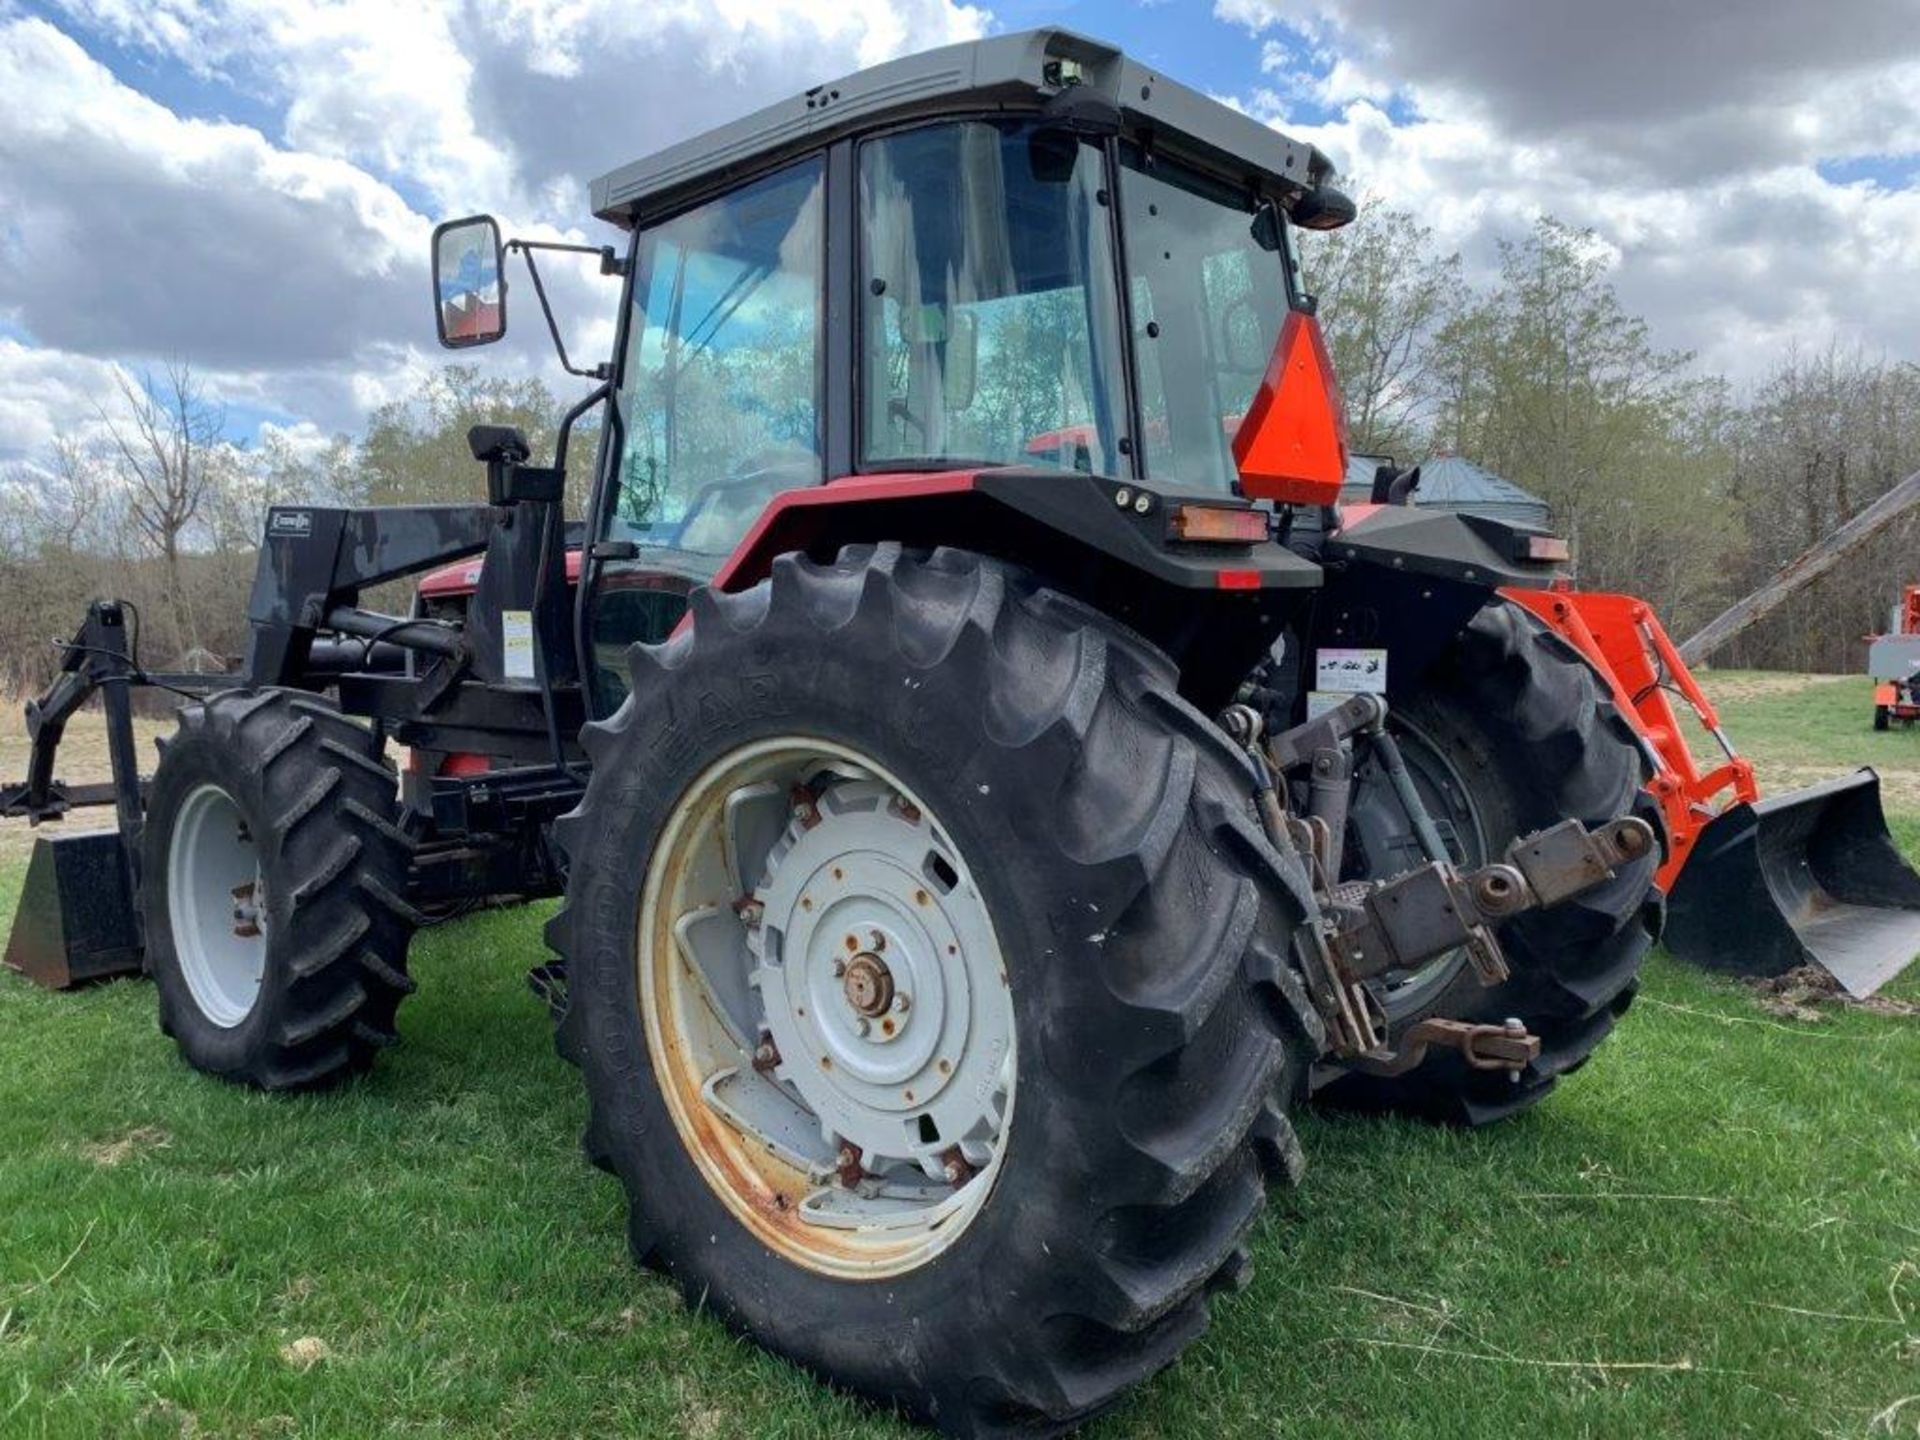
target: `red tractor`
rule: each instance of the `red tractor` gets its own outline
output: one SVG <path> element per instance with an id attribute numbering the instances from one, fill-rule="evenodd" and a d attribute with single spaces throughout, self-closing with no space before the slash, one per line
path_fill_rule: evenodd
<path id="1" fill-rule="evenodd" d="M 1099 1413 L 1201 1333 L 1212 1296 L 1242 1284 L 1266 1188 L 1303 1168 L 1289 1114 L 1308 1096 L 1477 1124 L 1527 1109 L 1587 1059 L 1628 1005 L 1659 918 L 1664 808 L 1646 788 L 1658 758 L 1601 668 L 1525 597 L 1563 594 L 1565 543 L 1531 528 L 1397 505 L 1341 516 L 1342 412 L 1294 237 L 1353 217 L 1324 156 L 1091 40 L 1049 29 L 932 52 L 824 85 L 596 181 L 594 211 L 628 238 L 604 251 L 501 239 L 486 216 L 435 232 L 435 301 L 448 345 L 494 340 L 506 325 L 505 259 L 555 249 L 590 250 L 620 289 L 616 346 L 540 466 L 517 431 L 476 428 L 488 503 L 397 509 L 274 508 L 263 541 L 244 671 L 212 679 L 142 671 L 117 604 L 96 602 L 54 689 L 32 707 L 33 773 L 0 806 L 41 819 L 94 799 L 120 806 L 119 833 L 42 842 L 9 954 L 49 981 L 144 967 L 183 1056 L 208 1073 L 267 1090 L 340 1081 L 395 1039 L 410 934 L 428 906 L 493 895 L 563 895 L 548 932 L 560 1051 L 583 1072 L 589 1156 L 626 1187 L 634 1253 L 740 1330 L 834 1382 L 963 1434 L 1050 1433 Z M 62 722 L 103 688 L 116 745 L 113 787 L 62 787 L 51 768 Z M 135 770 L 125 697 L 143 682 L 196 691 L 149 784 Z M 561 510 L 572 423 L 597 406 L 603 425 L 576 561 Z M 364 590 L 477 556 L 403 618 L 366 610 Z M 423 757 L 402 795 L 388 745 Z"/>

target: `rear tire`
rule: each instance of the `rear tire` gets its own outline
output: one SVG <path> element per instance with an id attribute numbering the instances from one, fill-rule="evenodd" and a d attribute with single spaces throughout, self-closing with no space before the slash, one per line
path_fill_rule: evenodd
<path id="1" fill-rule="evenodd" d="M 413 986 L 404 969 L 408 941 L 420 918 L 405 901 L 410 846 L 398 825 L 395 776 L 366 731 L 316 695 L 272 690 L 222 692 L 181 709 L 177 734 L 165 743 L 152 787 L 143 838 L 142 896 L 148 966 L 158 986 L 160 1024 L 193 1067 L 235 1082 L 270 1090 L 325 1086 L 363 1070 L 396 1036 L 394 1011 Z"/>
<path id="2" fill-rule="evenodd" d="M 1631 731 L 1578 653 L 1511 602 L 1494 601 L 1478 614 L 1416 695 L 1395 705 L 1403 748 L 1426 747 L 1450 774 L 1442 795 L 1465 788 L 1467 806 L 1451 817 L 1455 861 L 1473 866 L 1498 859 L 1513 838 L 1575 816 L 1591 826 L 1634 812 L 1660 830 L 1658 811 L 1643 788 L 1644 762 Z M 1652 855 L 1620 869 L 1614 880 L 1556 907 L 1523 915 L 1497 932 L 1513 974 L 1502 985 L 1484 988 L 1461 956 L 1437 963 L 1434 971 L 1390 994 L 1386 1006 L 1394 1038 L 1428 1015 L 1489 1024 L 1519 1017 L 1542 1041 L 1542 1054 L 1513 1081 L 1506 1072 L 1473 1070 L 1455 1051 L 1436 1050 L 1416 1069 L 1394 1078 L 1349 1071 L 1319 1092 L 1329 1102 L 1350 1108 L 1397 1112 L 1478 1127 L 1538 1105 L 1559 1079 L 1583 1065 L 1633 1000 L 1643 959 L 1658 932 L 1662 906 L 1651 881 L 1658 859 Z M 1388 858 L 1357 846 L 1346 879 L 1386 879 L 1417 861 L 1402 845 Z"/>
<path id="3" fill-rule="evenodd" d="M 572 859 L 567 903 L 547 934 L 568 963 L 569 1003 L 560 1044 L 580 1063 L 589 1095 L 586 1153 L 625 1185 L 633 1254 L 673 1278 L 690 1301 L 831 1382 L 964 1435 L 1053 1433 L 1082 1422 L 1170 1362 L 1205 1328 L 1210 1295 L 1247 1277 L 1246 1235 L 1263 1207 L 1268 1178 L 1294 1178 L 1302 1163 L 1287 1113 L 1313 1045 L 1290 950 L 1311 902 L 1300 867 L 1268 848 L 1251 807 L 1252 772 L 1222 734 L 1176 696 L 1171 664 L 1115 624 L 991 561 L 949 550 L 920 558 L 886 546 L 849 548 L 829 567 L 784 555 L 768 581 L 738 596 L 695 592 L 692 631 L 662 646 L 633 648 L 631 698 L 583 738 L 595 764 L 586 796 L 559 834 Z M 980 1184 L 954 1234 L 904 1263 L 881 1256 L 863 1276 L 814 1244 L 795 1212 L 849 1193 L 802 1171 L 799 1191 L 773 1190 L 773 1169 L 676 1079 L 682 1048 L 662 1044 L 671 993 L 651 978 L 686 963 L 655 937 L 688 933 L 656 899 L 683 874 L 679 837 L 730 767 L 796 736 L 866 761 L 953 849 L 938 905 L 965 891 L 990 916 L 1012 1017 L 1007 1113 L 987 1167 L 953 1185 L 956 1202 Z M 843 813 L 832 778 L 776 865 Z M 815 1056 L 784 1054 L 773 1077 L 804 1098 L 806 1078 Z M 782 933 L 781 966 L 815 965 L 802 922 Z M 757 889 L 756 929 L 796 914 L 775 905 L 778 869 Z M 840 868 L 806 866 L 831 893 Z M 766 970 L 753 989 L 771 1020 Z M 807 990 L 822 1011 L 839 995 Z"/>
<path id="4" fill-rule="evenodd" d="M 1883 705 L 1876 705 L 1873 720 L 1873 729 L 1877 732 L 1890 730 L 1890 707 Z"/>

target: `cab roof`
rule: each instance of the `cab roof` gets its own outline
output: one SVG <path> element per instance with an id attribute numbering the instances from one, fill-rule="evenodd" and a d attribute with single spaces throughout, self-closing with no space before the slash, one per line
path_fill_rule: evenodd
<path id="1" fill-rule="evenodd" d="M 826 83 L 616 169 L 592 182 L 591 201 L 596 216 L 628 229 L 837 137 L 911 119 L 954 113 L 1036 113 L 1061 92 L 1080 87 L 1072 99 L 1103 100 L 1118 108 L 1128 133 L 1152 135 L 1218 171 L 1285 200 L 1330 176 L 1333 168 L 1322 153 L 1125 56 L 1114 47 L 1061 28 L 1044 28 L 953 45 L 890 61 Z"/>

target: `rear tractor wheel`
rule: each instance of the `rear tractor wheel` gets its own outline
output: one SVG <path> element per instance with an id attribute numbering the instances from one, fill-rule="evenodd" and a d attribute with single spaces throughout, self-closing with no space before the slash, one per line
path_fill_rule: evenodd
<path id="1" fill-rule="evenodd" d="M 161 1027 L 196 1069 L 268 1090 L 330 1084 L 366 1068 L 376 1051 L 393 1042 L 395 1008 L 413 986 L 404 969 L 408 940 L 420 917 L 404 901 L 410 847 L 396 820 L 396 778 L 366 732 L 318 697 L 295 691 L 228 691 L 182 708 L 177 734 L 165 745 L 150 794 L 143 841 L 141 896 L 148 966 L 157 984 Z"/>
<path id="2" fill-rule="evenodd" d="M 1265 1181 L 1300 1164 L 1286 1113 L 1308 1055 L 1288 950 L 1304 917 L 1304 883 L 1260 839 L 1245 760 L 1177 695 L 1165 659 L 1107 621 L 991 562 L 949 551 L 916 558 L 886 546 L 849 550 L 831 567 L 785 556 L 760 588 L 735 596 L 696 594 L 691 635 L 633 653 L 633 695 L 611 720 L 586 732 L 594 776 L 560 837 L 573 859 L 566 907 L 548 932 L 569 963 L 563 1045 L 579 1059 L 590 1097 L 587 1151 L 626 1186 L 634 1251 L 740 1330 L 840 1385 L 964 1433 L 1046 1433 L 1081 1422 L 1173 1359 L 1205 1326 L 1209 1295 L 1246 1274 L 1245 1235 L 1263 1206 Z"/>
<path id="3" fill-rule="evenodd" d="M 1512 839 L 1572 817 L 1594 826 L 1630 812 L 1658 826 L 1657 811 L 1643 789 L 1644 762 L 1629 726 L 1600 690 L 1584 659 L 1516 605 L 1496 600 L 1478 614 L 1417 696 L 1396 705 L 1388 718 L 1416 787 L 1455 863 L 1470 869 L 1500 859 Z M 1350 1071 L 1320 1092 L 1333 1103 L 1360 1109 L 1392 1110 L 1457 1124 L 1483 1125 L 1528 1109 L 1589 1058 L 1633 1000 L 1641 964 L 1659 928 L 1660 903 L 1651 883 L 1657 855 L 1623 866 L 1606 884 L 1554 907 L 1521 915 L 1498 932 L 1512 975 L 1497 987 L 1482 986 L 1461 951 L 1383 979 L 1379 992 L 1393 1041 L 1428 1016 L 1492 1025 L 1516 1018 L 1542 1040 L 1542 1054 L 1519 1074 L 1470 1068 L 1459 1051 L 1434 1049 L 1420 1066 L 1395 1078 Z M 1388 879 L 1425 860 L 1405 812 L 1376 759 L 1356 768 L 1345 880 Z"/>

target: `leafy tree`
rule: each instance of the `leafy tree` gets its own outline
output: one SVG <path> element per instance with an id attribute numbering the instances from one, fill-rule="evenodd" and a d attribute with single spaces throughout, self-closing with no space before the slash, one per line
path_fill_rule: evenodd
<path id="1" fill-rule="evenodd" d="M 375 409 L 359 446 L 357 500 L 373 504 L 422 504 L 470 501 L 484 498 L 484 474 L 468 448 L 467 431 L 476 424 L 515 425 L 527 435 L 536 463 L 545 463 L 551 454 L 561 407 L 545 383 L 537 377 L 515 380 L 486 375 L 478 366 L 447 365 L 427 375 L 411 395 Z"/>
<path id="2" fill-rule="evenodd" d="M 1317 297 L 1329 348 L 1345 402 L 1350 444 L 1355 453 L 1417 458 L 1438 393 L 1437 376 L 1443 357 L 1435 339 L 1456 316 L 1465 300 L 1460 256 L 1437 252 L 1431 231 L 1406 212 L 1363 205 L 1360 218 L 1340 232 L 1302 237 L 1302 258 L 1308 291 Z"/>

